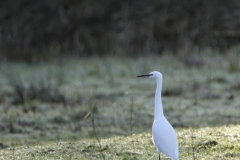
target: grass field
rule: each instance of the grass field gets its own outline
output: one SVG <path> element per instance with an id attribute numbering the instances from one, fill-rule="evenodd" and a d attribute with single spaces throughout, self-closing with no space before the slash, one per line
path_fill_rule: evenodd
<path id="1" fill-rule="evenodd" d="M 204 54 L 200 53 L 196 54 L 193 61 L 186 61 L 168 54 L 161 56 L 153 56 L 134 58 L 112 57 L 99 58 L 99 57 L 76 59 L 70 58 L 31 65 L 20 63 L 13 63 L 2 62 L 0 69 L 0 93 L 1 97 L 0 114 L 0 159 L 157 159 L 157 153 L 151 141 L 151 127 L 153 119 L 155 81 L 151 79 L 138 79 L 136 75 L 156 70 L 163 73 L 163 103 L 165 116 L 175 128 L 178 135 L 180 155 L 180 159 L 240 159 L 240 124 L 240 102 L 239 98 L 240 92 L 239 56 L 232 53 L 221 55 L 205 49 Z"/>

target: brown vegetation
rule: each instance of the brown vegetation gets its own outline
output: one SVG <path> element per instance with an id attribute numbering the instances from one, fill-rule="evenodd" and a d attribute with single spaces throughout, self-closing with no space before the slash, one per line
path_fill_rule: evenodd
<path id="1" fill-rule="evenodd" d="M 210 1 L 194 0 L 190 1 L 186 0 L 157 0 L 159 1 L 127 0 L 120 1 L 112 0 L 100 0 L 96 1 L 90 0 L 40 0 L 36 1 L 22 0 L 15 1 L 11 0 L 4 0 L 0 2 L 0 19 L 1 23 L 0 28 L 0 58 L 5 58 L 9 60 L 17 60 L 34 61 L 40 58 L 50 58 L 62 55 L 73 55 L 84 56 L 114 54 L 127 55 L 133 56 L 144 53 L 155 53 L 160 54 L 164 50 L 169 50 L 173 53 L 186 56 L 190 53 L 193 45 L 227 48 L 232 45 L 237 44 L 240 37 L 239 26 L 240 28 L 240 4 L 238 0 L 222 1 L 216 0 Z"/>

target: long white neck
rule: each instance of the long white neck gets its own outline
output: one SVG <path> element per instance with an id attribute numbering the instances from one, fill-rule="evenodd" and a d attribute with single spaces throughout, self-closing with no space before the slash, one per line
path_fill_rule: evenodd
<path id="1" fill-rule="evenodd" d="M 155 104 L 154 115 L 154 119 L 157 119 L 159 117 L 164 116 L 163 111 L 163 109 L 161 97 L 162 84 L 162 80 L 160 79 L 156 79 L 157 85 L 156 91 L 155 94 Z"/>

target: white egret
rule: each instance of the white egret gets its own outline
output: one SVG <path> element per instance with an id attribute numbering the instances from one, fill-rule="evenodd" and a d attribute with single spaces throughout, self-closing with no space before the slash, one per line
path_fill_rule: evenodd
<path id="1" fill-rule="evenodd" d="M 160 160 L 160 154 L 163 153 L 167 155 L 172 160 L 179 160 L 178 142 L 177 137 L 175 131 L 171 125 L 165 117 L 163 111 L 162 100 L 161 100 L 162 80 L 162 75 L 161 73 L 157 71 L 150 72 L 152 73 L 136 76 L 139 77 L 147 77 L 156 79 L 157 85 L 155 96 L 155 101 L 154 116 L 154 120 L 152 128 L 152 139 L 155 146 L 159 154 L 159 160 Z"/>

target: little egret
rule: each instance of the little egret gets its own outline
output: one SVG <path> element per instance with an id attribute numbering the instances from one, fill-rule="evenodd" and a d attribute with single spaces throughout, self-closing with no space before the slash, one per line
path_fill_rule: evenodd
<path id="1" fill-rule="evenodd" d="M 163 153 L 167 155 L 172 160 L 179 160 L 178 143 L 177 137 L 175 131 L 171 125 L 165 117 L 163 111 L 161 96 L 162 82 L 162 75 L 161 73 L 157 71 L 150 72 L 152 73 L 136 76 L 139 77 L 147 77 L 156 79 L 157 85 L 155 96 L 155 103 L 154 116 L 154 120 L 152 128 L 152 139 L 155 146 L 159 154 L 159 160 L 160 160 L 160 154 Z"/>

